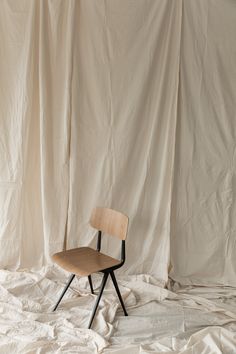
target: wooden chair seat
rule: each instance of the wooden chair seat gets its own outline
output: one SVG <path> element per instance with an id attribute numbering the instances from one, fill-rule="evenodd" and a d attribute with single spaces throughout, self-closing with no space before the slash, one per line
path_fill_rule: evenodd
<path id="1" fill-rule="evenodd" d="M 121 261 L 104 254 L 93 249 L 88 247 L 82 247 L 68 250 L 54 254 L 52 258 L 57 264 L 66 270 L 74 274 L 81 276 L 87 276 L 93 273 L 95 273 L 103 270 L 109 268 L 119 265 Z"/>

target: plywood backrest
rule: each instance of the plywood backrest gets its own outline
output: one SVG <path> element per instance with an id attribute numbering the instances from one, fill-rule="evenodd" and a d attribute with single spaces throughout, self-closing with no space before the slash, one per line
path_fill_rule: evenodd
<path id="1" fill-rule="evenodd" d="M 128 217 L 125 215 L 119 212 L 112 209 L 100 207 L 97 207 L 93 209 L 90 221 L 91 226 L 98 230 L 102 230 L 101 231 L 110 235 L 115 236 L 122 240 L 125 240 L 127 234 L 128 224 Z"/>

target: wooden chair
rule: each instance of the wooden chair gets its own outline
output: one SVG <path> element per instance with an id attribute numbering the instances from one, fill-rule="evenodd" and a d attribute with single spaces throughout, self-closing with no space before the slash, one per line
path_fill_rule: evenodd
<path id="1" fill-rule="evenodd" d="M 59 266 L 72 273 L 60 297 L 53 310 L 55 311 L 73 280 L 75 275 L 82 276 L 88 276 L 91 292 L 93 295 L 94 293 L 91 275 L 92 273 L 101 272 L 104 274 L 100 288 L 91 316 L 88 327 L 90 329 L 104 289 L 109 275 L 110 275 L 112 280 L 125 315 L 128 316 L 119 289 L 115 276 L 114 271 L 122 266 L 125 261 L 125 242 L 128 226 L 128 217 L 120 212 L 106 208 L 98 207 L 93 210 L 90 220 L 90 225 L 94 228 L 98 230 L 97 241 L 97 250 L 87 247 L 82 247 L 68 250 L 54 254 L 52 258 Z M 101 244 L 102 232 L 117 237 L 121 240 L 121 259 L 119 260 L 113 258 L 100 252 Z"/>

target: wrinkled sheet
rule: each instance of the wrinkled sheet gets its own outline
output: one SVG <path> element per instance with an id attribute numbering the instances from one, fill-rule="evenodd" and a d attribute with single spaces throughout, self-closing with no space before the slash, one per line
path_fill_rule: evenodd
<path id="1" fill-rule="evenodd" d="M 81 245 L 94 245 L 94 230 L 89 227 L 88 222 L 93 206 L 114 207 L 130 216 L 129 233 L 127 244 L 127 262 L 121 271 L 128 273 L 153 273 L 164 282 L 168 279 L 171 187 L 174 153 L 181 21 L 181 1 L 143 0 L 132 1 L 56 0 L 49 1 L 27 0 L 18 1 L 2 0 L 0 6 L 0 93 L 0 266 L 7 269 L 39 268 L 50 263 L 50 255 L 65 248 Z M 103 240 L 103 249 L 118 257 L 119 247 L 108 240 Z"/>
<path id="2" fill-rule="evenodd" d="M 171 225 L 171 261 L 173 268 L 170 276 L 183 284 L 220 285 L 236 286 L 236 216 L 235 180 L 236 162 L 236 119 L 235 115 L 236 99 L 236 47 L 235 43 L 236 25 L 236 1 L 207 0 L 191 1 L 183 1 L 180 67 L 180 74 L 175 157 L 174 180 L 172 198 Z"/>
<path id="3" fill-rule="evenodd" d="M 0 267 L 9 269 L 38 268 L 50 264 L 50 255 L 57 251 L 81 245 L 94 245 L 94 231 L 87 225 L 92 208 L 97 205 L 112 207 L 122 211 L 131 217 L 127 243 L 127 262 L 120 272 L 127 274 L 148 273 L 167 283 L 170 257 L 172 266 L 171 277 L 183 284 L 236 285 L 235 261 L 235 154 L 236 126 L 235 122 L 236 78 L 235 64 L 236 2 L 228 0 L 165 0 L 103 0 L 58 0 L 46 1 L 26 0 L 18 1 L 2 0 L 0 7 L 0 179 Z M 118 257 L 118 245 L 104 238 L 103 249 Z"/>
<path id="4" fill-rule="evenodd" d="M 38 272 L 20 272 L 0 271 L 0 352 L 6 354 L 19 353 L 23 354 L 83 353 L 139 354 L 150 353 L 200 354 L 232 354 L 236 352 L 236 288 L 183 287 L 177 283 L 169 282 L 168 289 L 163 289 L 158 279 L 148 275 L 124 276 L 119 277 L 119 284 L 129 316 L 125 318 L 119 305 L 113 285 L 109 282 L 95 318 L 92 331 L 86 328 L 95 298 L 90 292 L 87 278 L 76 278 L 55 313 L 51 311 L 64 286 L 69 274 L 53 266 L 53 268 L 45 268 Z M 94 274 L 93 280 L 97 292 L 102 277 Z"/>
<path id="5" fill-rule="evenodd" d="M 165 0 L 106 0 L 102 1 L 86 0 L 18 1 L 2 0 L 0 6 L 0 214 L 0 267 L 11 269 L 38 269 L 50 263 L 50 255 L 57 251 L 79 245 L 95 245 L 94 231 L 87 226 L 91 210 L 96 205 L 111 206 L 124 212 L 131 218 L 127 244 L 127 262 L 120 272 L 121 289 L 130 315 L 127 319 L 120 312 L 114 290 L 107 289 L 92 331 L 85 328 L 95 298 L 89 292 L 86 280 L 77 280 L 58 311 L 52 314 L 51 309 L 65 282 L 65 274 L 49 267 L 38 273 L 1 271 L 0 304 L 0 353 L 45 353 L 78 352 L 142 353 L 159 352 L 203 354 L 236 353 L 235 332 L 235 289 L 226 286 L 235 286 L 235 128 L 236 77 L 235 64 L 236 2 L 228 0 Z M 104 237 L 103 250 L 118 255 L 117 244 Z M 168 280 L 168 265 L 171 257 L 171 278 L 187 287 L 170 282 L 168 290 L 161 288 Z M 140 275 L 133 276 L 127 274 L 148 273 L 156 277 Z M 192 283 L 206 287 L 191 287 Z"/>

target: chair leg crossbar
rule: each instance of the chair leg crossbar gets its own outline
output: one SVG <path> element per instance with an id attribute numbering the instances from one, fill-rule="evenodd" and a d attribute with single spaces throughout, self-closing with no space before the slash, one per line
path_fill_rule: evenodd
<path id="1" fill-rule="evenodd" d="M 88 327 L 90 329 L 92 325 L 98 306 L 108 278 L 109 274 L 110 274 L 113 283 L 122 307 L 125 316 L 129 316 L 125 308 L 125 306 L 116 280 L 115 275 L 113 270 L 110 270 L 105 272 L 104 273 L 102 281 L 98 295 L 91 315 Z M 65 294 L 73 280 L 76 274 L 72 274 L 69 279 L 58 301 L 53 309 L 54 312 L 56 310 Z M 91 275 L 89 275 L 88 278 L 91 291 L 92 294 L 94 294 L 94 291 L 92 283 Z"/>

